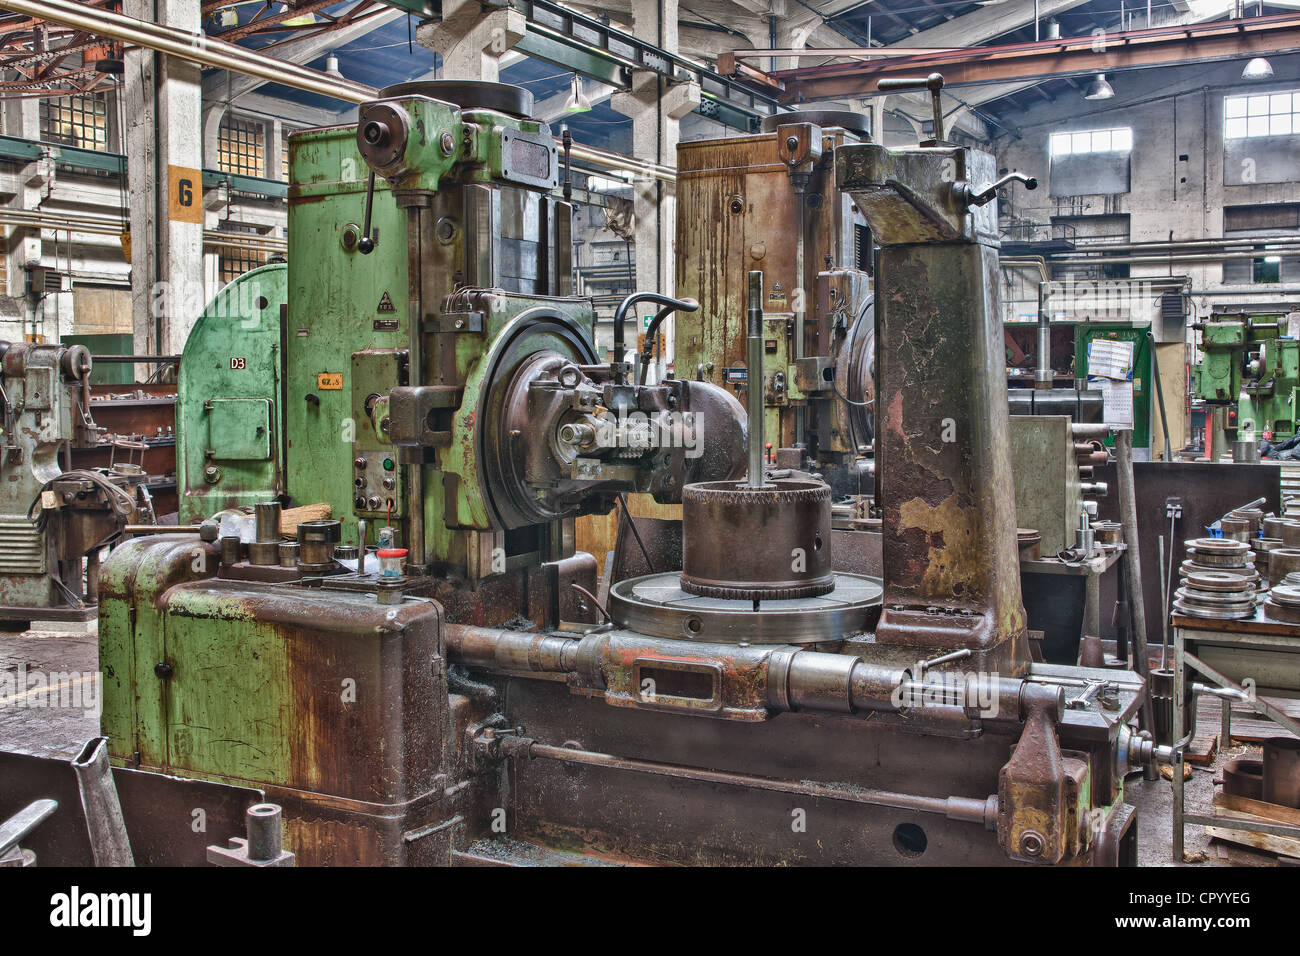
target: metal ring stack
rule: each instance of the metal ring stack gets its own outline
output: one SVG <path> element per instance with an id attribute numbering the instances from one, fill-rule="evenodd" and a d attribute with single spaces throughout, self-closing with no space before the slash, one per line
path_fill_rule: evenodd
<path id="1" fill-rule="evenodd" d="M 1292 582 L 1274 586 L 1264 604 L 1266 616 L 1271 619 L 1293 623 L 1300 623 L 1300 583 Z M 1300 572 L 1294 572 L 1287 577 L 1300 579 Z"/>
<path id="2" fill-rule="evenodd" d="M 1225 620 L 1252 617 L 1260 574 L 1254 569 L 1255 555 L 1247 542 L 1221 538 L 1201 538 L 1187 544 L 1187 558 L 1180 567 L 1180 588 L 1175 592 L 1174 610 L 1186 616 Z"/>

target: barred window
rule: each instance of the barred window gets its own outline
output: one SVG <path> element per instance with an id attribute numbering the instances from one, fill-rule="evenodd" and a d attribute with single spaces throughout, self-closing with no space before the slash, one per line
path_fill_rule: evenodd
<path id="1" fill-rule="evenodd" d="M 221 171 L 232 174 L 259 177 L 265 177 L 265 136 L 263 124 L 257 121 L 232 116 L 228 113 L 220 125 L 218 145 L 218 167 Z"/>
<path id="2" fill-rule="evenodd" d="M 104 94 L 88 94 L 51 99 L 41 99 L 39 105 L 39 121 L 41 136 L 44 141 L 75 147 L 107 152 L 107 103 Z"/>
<path id="3" fill-rule="evenodd" d="M 260 235 L 255 228 L 235 225 L 225 225 L 221 231 L 232 233 L 232 242 L 228 245 L 224 245 L 217 241 L 219 261 L 219 281 L 223 286 L 249 271 L 266 264 L 266 253 L 259 249 L 239 242 L 239 237 Z"/>

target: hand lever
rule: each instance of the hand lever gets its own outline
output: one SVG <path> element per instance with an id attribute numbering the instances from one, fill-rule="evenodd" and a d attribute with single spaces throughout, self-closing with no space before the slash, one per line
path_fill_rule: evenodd
<path id="1" fill-rule="evenodd" d="M 1036 179 L 1017 172 L 1013 172 L 1006 175 L 980 192 L 976 192 L 970 184 L 965 182 L 954 184 L 954 188 L 958 191 L 960 200 L 968 206 L 981 206 L 992 200 L 999 190 L 1009 183 L 1016 181 L 1022 182 L 1027 190 L 1036 190 L 1038 183 Z"/>
<path id="2" fill-rule="evenodd" d="M 934 140 L 944 141 L 943 116 L 940 95 L 944 82 L 942 75 L 937 72 L 923 78 L 907 78 L 883 79 L 877 82 L 877 90 L 883 92 L 925 89 L 930 90 L 934 133 Z"/>
<path id="3" fill-rule="evenodd" d="M 358 243 L 358 250 L 362 255 L 367 255 L 374 251 L 376 244 L 371 235 L 372 212 L 376 175 L 373 169 L 369 173 L 367 186 L 362 235 Z"/>

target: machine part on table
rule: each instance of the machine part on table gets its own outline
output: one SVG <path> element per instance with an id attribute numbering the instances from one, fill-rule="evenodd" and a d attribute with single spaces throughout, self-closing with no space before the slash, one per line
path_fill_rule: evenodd
<path id="1" fill-rule="evenodd" d="M 1266 539 L 1274 539 L 1281 540 L 1282 529 L 1286 519 L 1272 515 L 1268 515 L 1261 520 L 1262 537 Z"/>
<path id="2" fill-rule="evenodd" d="M 109 738 L 97 737 L 87 742 L 71 764 L 76 775 L 96 867 L 130 867 L 135 865 L 118 795 L 109 761 Z"/>
<path id="3" fill-rule="evenodd" d="M 1232 458 L 1235 463 L 1259 464 L 1261 460 L 1259 445 L 1257 440 L 1252 438 L 1237 440 L 1232 442 Z"/>
<path id="4" fill-rule="evenodd" d="M 1035 529 L 1017 528 L 1017 538 L 1019 553 L 1021 560 L 1038 560 L 1041 556 L 1041 534 Z"/>
<path id="5" fill-rule="evenodd" d="M 1174 592 L 1173 606 L 1178 612 L 1189 616 L 1223 620 L 1251 617 L 1255 614 L 1257 589 L 1261 576 L 1253 570 L 1255 556 L 1249 543 L 1223 538 L 1201 538 L 1189 542 L 1185 548 L 1190 559 L 1182 565 L 1181 587 Z"/>
<path id="6" fill-rule="evenodd" d="M 1300 520 L 1294 519 L 1283 519 L 1281 527 L 1281 538 L 1285 546 L 1289 548 L 1300 548 Z"/>
<path id="7" fill-rule="evenodd" d="M 1300 582 L 1276 584 L 1270 589 L 1268 597 L 1264 603 L 1265 615 L 1271 619 L 1295 623 L 1300 622 Z"/>
<path id="8" fill-rule="evenodd" d="M 1236 519 L 1246 520 L 1249 525 L 1249 531 L 1252 536 L 1259 535 L 1264 517 L 1264 513 L 1261 509 L 1253 507 L 1248 507 L 1234 510 L 1227 516 Z"/>
<path id="9" fill-rule="evenodd" d="M 246 813 L 246 834 L 244 838 L 232 837 L 227 847 L 212 845 L 207 850 L 208 861 L 216 866 L 291 867 L 296 865 L 295 853 L 284 850 L 282 846 L 282 808 L 276 804 L 260 803 L 249 807 Z"/>
<path id="10" fill-rule="evenodd" d="M 243 543 L 237 534 L 220 537 L 221 560 L 224 565 L 234 565 L 243 560 Z"/>
<path id="11" fill-rule="evenodd" d="M 1223 790 L 1225 794 L 1256 800 L 1263 800 L 1263 763 L 1261 758 L 1253 757 L 1238 757 L 1228 760 L 1223 769 Z M 1222 706 L 1230 706 L 1226 701 Z"/>
<path id="12" fill-rule="evenodd" d="M 830 559 L 830 487 L 817 480 L 777 479 L 762 487 L 717 482 L 688 485 L 683 495 L 683 563 L 680 589 L 695 595 L 747 601 L 787 600 L 826 594 L 836 587 Z"/>
<path id="13" fill-rule="evenodd" d="M 101 550 L 121 539 L 124 527 L 137 518 L 137 490 L 146 478 L 101 470 L 67 470 L 71 447 L 95 444 L 102 432 L 91 417 L 90 394 L 91 356 L 85 347 L 0 342 L 0 478 L 0 618 L 23 621 L 37 619 L 89 620 L 94 617 Z"/>
<path id="14" fill-rule="evenodd" d="M 573 294 L 571 207 L 551 196 L 559 160 L 548 129 L 489 86 L 438 83 L 387 93 L 360 107 L 358 126 L 304 131 L 290 138 L 289 278 L 280 366 L 284 456 L 280 484 L 246 489 L 248 501 L 317 501 L 343 519 L 299 525 L 299 566 L 216 563 L 217 544 L 173 534 L 129 541 L 107 562 L 99 635 L 101 664 L 114 673 L 101 719 L 115 756 L 147 774 L 256 782 L 284 811 L 284 845 L 305 865 L 518 862 L 539 851 L 557 860 L 763 865 L 892 863 L 1113 865 L 1134 860 L 1136 811 L 1123 800 L 1123 774 L 1160 756 L 1153 742 L 1130 732 L 1145 689 L 1135 674 L 1031 661 L 1022 607 L 996 274 L 993 157 L 947 143 L 890 150 L 804 127 L 778 127 L 775 174 L 798 193 L 807 228 L 793 230 L 752 194 L 722 207 L 804 247 L 741 248 L 725 271 L 680 270 L 738 291 L 741 272 L 763 269 L 761 358 L 730 362 L 731 383 L 764 388 L 764 410 L 751 421 L 724 383 L 675 378 L 645 385 L 626 362 L 598 359 L 593 302 Z M 873 234 L 882 244 L 882 470 L 884 582 L 834 569 L 831 532 L 831 489 L 797 465 L 854 464 L 866 445 L 842 410 L 870 407 L 855 330 L 865 328 L 861 276 Z M 573 520 L 610 511 L 630 491 L 684 506 L 684 560 L 613 584 L 600 621 L 595 558 L 576 549 Z M 793 299 L 855 224 L 854 200 L 872 228 L 854 262 L 829 262 L 817 310 Z M 364 555 L 378 529 L 394 529 L 406 562 L 386 550 L 377 572 L 342 569 L 340 542 Z M 716 329 L 749 327 L 748 302 L 692 292 Z M 816 842 L 772 824 L 794 798 L 823 822 Z M 803 431 L 804 448 L 765 447 L 785 427 Z M 693 577 L 744 598 L 701 596 L 682 587 Z M 349 456 L 337 455 L 338 421 L 355 423 Z M 680 217 L 679 255 L 702 218 Z M 829 188 L 828 138 L 843 195 Z M 680 362 L 694 315 L 676 326 Z M 744 481 L 747 454 L 757 444 L 761 460 Z M 505 838 L 493 824 L 494 807 L 507 811 Z M 721 498 L 746 512 L 719 518 Z M 213 362 L 201 346 L 184 362 Z M 952 362 L 954 341 L 974 359 Z"/>
<path id="15" fill-rule="evenodd" d="M 1266 552 L 1267 556 L 1269 579 L 1275 582 L 1285 580 L 1287 575 L 1300 571 L 1300 548 L 1273 547 Z"/>
<path id="16" fill-rule="evenodd" d="M 1097 543 L 1104 546 L 1122 544 L 1122 525 L 1116 521 L 1097 521 L 1092 525 Z"/>
<path id="17" fill-rule="evenodd" d="M 298 567 L 301 545 L 297 542 L 292 542 L 282 541 L 278 547 L 279 565 L 285 567 Z"/>
<path id="18" fill-rule="evenodd" d="M 1300 741 L 1293 737 L 1278 737 L 1265 740 L 1262 750 L 1263 767 L 1261 793 L 1263 801 L 1300 810 Z"/>
<path id="19" fill-rule="evenodd" d="M 1244 518 L 1226 517 L 1220 520 L 1220 529 L 1224 538 L 1241 541 L 1248 542 L 1252 535 L 1251 522 Z"/>
<path id="20" fill-rule="evenodd" d="M 275 565 L 279 563 L 279 544 L 281 540 L 280 527 L 281 503 L 276 501 L 258 503 L 254 506 L 255 526 L 254 540 L 248 543 L 248 556 L 249 564 L 259 566 Z"/>
<path id="21" fill-rule="evenodd" d="M 341 521 L 334 519 L 322 519 L 300 523 L 297 528 L 297 538 L 299 545 L 299 567 L 303 573 L 330 573 L 337 568 L 334 558 L 335 551 L 341 540 Z"/>

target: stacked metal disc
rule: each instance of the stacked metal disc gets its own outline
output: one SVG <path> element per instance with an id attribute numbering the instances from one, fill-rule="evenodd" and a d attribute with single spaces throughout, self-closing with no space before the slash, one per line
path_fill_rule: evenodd
<path id="1" fill-rule="evenodd" d="M 1275 584 L 1271 590 L 1268 599 L 1264 602 L 1265 614 L 1269 619 L 1294 623 L 1300 623 L 1300 583 L 1292 582 Z M 1300 573 L 1293 573 L 1287 577 L 1300 579 Z"/>
<path id="2" fill-rule="evenodd" d="M 1186 616 L 1225 620 L 1251 617 L 1254 613 L 1259 576 L 1254 567 L 1255 554 L 1247 542 L 1223 538 L 1201 538 L 1187 544 L 1187 558 L 1180 567 L 1180 588 L 1175 592 L 1174 610 Z"/>

